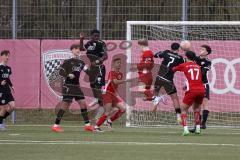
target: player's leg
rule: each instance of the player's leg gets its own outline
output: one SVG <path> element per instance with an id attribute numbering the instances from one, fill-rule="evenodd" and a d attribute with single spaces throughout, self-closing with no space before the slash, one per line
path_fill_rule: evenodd
<path id="1" fill-rule="evenodd" d="M 111 113 L 112 107 L 112 103 L 110 102 L 111 103 L 106 103 L 104 106 L 104 112 L 101 116 L 97 121 L 95 126 L 94 127 L 95 131 L 99 132 L 103 132 L 102 131 L 100 128 L 101 125 L 105 122 L 107 118 Z"/>
<path id="2" fill-rule="evenodd" d="M 187 115 L 189 107 L 193 104 L 195 100 L 195 96 L 194 93 L 189 92 L 185 92 L 185 95 L 183 99 L 183 103 L 181 109 L 181 115 L 182 125 L 184 128 L 183 136 L 185 136 L 189 135 L 190 131 L 189 133 L 187 122 Z"/>
<path id="3" fill-rule="evenodd" d="M 166 96 L 166 92 L 163 85 L 163 81 L 158 77 L 157 76 L 154 84 L 154 94 L 153 107 L 153 111 L 154 113 L 157 109 L 158 104 L 161 102 L 164 104 L 167 104 L 166 98 L 165 94 Z"/>
<path id="4" fill-rule="evenodd" d="M 181 124 L 181 111 L 179 99 L 177 93 L 178 92 L 172 92 L 174 93 L 170 94 L 171 99 L 173 103 L 175 109 L 177 120 L 178 123 Z"/>
<path id="5" fill-rule="evenodd" d="M 206 84 L 205 87 L 205 96 L 203 100 L 202 107 L 203 112 L 202 110 L 202 116 L 201 129 L 206 129 L 206 123 L 208 118 L 209 112 L 208 106 L 208 102 L 210 98 L 210 89 L 208 84 Z"/>
<path id="6" fill-rule="evenodd" d="M 92 127 L 89 120 L 89 119 L 87 107 L 86 101 L 85 100 L 83 96 L 83 98 L 79 97 L 77 98 L 75 98 L 75 99 L 79 105 L 81 109 L 81 114 L 83 118 L 85 125 L 84 127 L 85 131 L 92 131 L 90 132 L 94 131 L 93 125 Z"/>
<path id="7" fill-rule="evenodd" d="M 203 92 L 200 92 L 196 93 L 196 95 L 193 108 L 194 112 L 195 124 L 196 128 L 195 133 L 200 134 L 200 126 L 201 122 L 200 117 L 201 105 L 202 105 L 205 93 Z"/>
<path id="8" fill-rule="evenodd" d="M 114 105 L 115 103 L 114 107 L 115 105 L 117 109 L 118 107 L 118 111 L 110 117 L 109 122 L 110 123 L 114 122 L 116 120 L 122 116 L 126 111 L 126 106 L 125 108 L 126 105 L 125 104 L 120 98 L 116 97 L 115 96 Z"/>
<path id="9" fill-rule="evenodd" d="M 1 103 L 0 108 L 0 130 L 5 130 L 5 125 L 3 123 L 4 118 L 3 118 L 5 114 L 4 104 L 3 106 Z"/>
<path id="10" fill-rule="evenodd" d="M 63 96 L 63 100 L 57 104 L 56 109 L 58 109 L 56 116 L 55 122 L 53 126 L 52 127 L 52 131 L 57 132 L 62 132 L 64 131 L 60 126 L 61 121 L 64 114 L 71 104 L 72 100 L 72 98 L 71 97 Z"/>
<path id="11" fill-rule="evenodd" d="M 105 122 L 107 118 L 111 113 L 112 109 L 113 95 L 109 92 L 106 93 L 102 95 L 104 107 L 104 112 L 97 121 L 95 126 L 94 127 L 95 131 L 99 132 L 103 131 L 100 128 L 101 125 Z"/>
<path id="12" fill-rule="evenodd" d="M 201 122 L 200 118 L 201 104 L 195 103 L 194 103 L 193 107 L 194 115 L 195 129 L 195 131 L 193 131 L 197 134 L 200 134 L 200 126 Z"/>

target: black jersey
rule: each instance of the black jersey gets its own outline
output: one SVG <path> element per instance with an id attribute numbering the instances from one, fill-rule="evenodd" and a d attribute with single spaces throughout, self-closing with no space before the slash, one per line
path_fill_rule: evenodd
<path id="1" fill-rule="evenodd" d="M 71 78 L 67 76 L 65 79 L 64 84 L 65 85 L 79 85 L 79 82 L 80 74 L 83 69 L 85 65 L 84 61 L 80 60 L 79 59 L 79 63 L 77 65 L 73 66 L 71 74 L 74 74 L 75 77 L 73 79 L 69 79 Z M 68 63 L 68 61 L 74 61 L 74 58 L 70 58 L 70 59 L 65 60 L 62 65 L 62 68 L 64 68 L 64 65 Z"/>
<path id="2" fill-rule="evenodd" d="M 0 64 L 0 82 L 1 84 L 1 82 L 5 80 L 6 82 L 6 84 L 5 85 L 1 85 L 0 83 L 0 88 L 0 93 L 11 93 L 11 91 L 10 87 L 12 87 L 13 86 L 11 81 L 10 78 L 11 73 L 12 75 L 11 67 L 10 67 L 6 65 Z"/>
<path id="3" fill-rule="evenodd" d="M 179 65 L 179 64 L 184 63 L 184 60 L 182 56 L 177 53 L 173 52 L 169 50 L 164 50 L 166 51 L 156 53 L 155 56 L 157 58 L 162 58 L 163 60 L 160 67 L 158 74 L 161 77 L 166 79 L 170 81 L 173 81 L 174 73 L 172 72 L 172 68 Z"/>
<path id="4" fill-rule="evenodd" d="M 207 58 L 200 58 L 200 56 L 196 57 L 195 61 L 200 67 L 201 65 L 202 76 L 202 80 L 204 84 L 208 83 L 208 80 L 207 73 L 211 68 L 211 61 Z"/>
<path id="5" fill-rule="evenodd" d="M 95 62 L 94 61 L 98 60 L 103 57 L 103 56 L 106 51 L 106 46 L 105 42 L 101 40 L 95 41 L 89 40 L 91 41 L 88 41 L 85 45 L 85 47 L 87 51 L 87 56 L 91 62 Z"/>

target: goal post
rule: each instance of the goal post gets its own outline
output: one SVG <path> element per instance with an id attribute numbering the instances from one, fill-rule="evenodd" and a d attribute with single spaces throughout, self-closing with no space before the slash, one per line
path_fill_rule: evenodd
<path id="1" fill-rule="evenodd" d="M 137 40 L 141 38 L 148 38 L 150 49 L 154 52 L 170 49 L 171 42 L 180 42 L 184 36 L 185 38 L 191 42 L 193 51 L 198 55 L 200 46 L 204 44 L 209 44 L 213 51 L 209 58 L 212 62 L 212 67 L 208 74 L 210 90 L 210 99 L 207 107 L 210 112 L 208 123 L 209 126 L 230 127 L 240 127 L 240 67 L 240 21 L 127 21 L 126 26 L 126 40 L 131 42 L 131 47 L 126 50 L 127 60 L 127 64 L 126 68 L 127 72 L 127 78 L 137 79 L 137 72 L 131 72 L 130 69 L 131 64 L 136 63 L 140 60 L 140 49 L 137 45 Z M 151 110 L 152 103 L 144 101 L 138 96 L 134 96 L 137 91 L 137 81 L 136 80 L 127 83 L 127 91 L 126 95 L 127 109 L 127 116 L 126 127 L 156 127 L 164 125 L 176 125 L 174 109 L 169 96 L 167 105 L 160 104 L 157 112 L 153 113 Z M 174 82 L 177 88 L 179 98 L 181 103 L 184 93 L 182 89 L 184 77 L 181 73 L 177 73 L 174 78 Z M 159 68 L 161 61 L 160 59 L 156 59 L 153 71 L 154 79 Z M 192 116 L 190 113 L 189 123 L 192 123 Z"/>

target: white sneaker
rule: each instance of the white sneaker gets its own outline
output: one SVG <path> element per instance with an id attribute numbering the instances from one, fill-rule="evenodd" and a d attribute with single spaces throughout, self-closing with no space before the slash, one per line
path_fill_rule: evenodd
<path id="1" fill-rule="evenodd" d="M 153 98 L 153 107 L 152 111 L 155 112 L 157 111 L 157 107 L 160 102 L 161 102 L 161 98 L 157 96 L 156 96 L 154 97 Z"/>

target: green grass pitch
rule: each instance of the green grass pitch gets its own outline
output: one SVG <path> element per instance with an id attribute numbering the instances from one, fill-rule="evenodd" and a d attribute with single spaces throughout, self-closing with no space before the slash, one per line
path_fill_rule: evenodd
<path id="1" fill-rule="evenodd" d="M 65 129 L 65 133 L 54 133 L 50 131 L 50 126 L 46 125 L 27 126 L 21 125 L 17 125 L 13 126 L 8 126 L 8 130 L 0 132 L 0 160 L 67 160 L 71 159 L 82 160 L 240 160 L 240 129 L 208 129 L 203 131 L 201 135 L 195 135 L 193 134 L 187 137 L 181 136 L 182 131 L 182 127 L 150 128 L 127 128 L 120 126 L 115 126 L 114 132 L 107 131 L 103 133 L 94 133 L 84 132 L 82 127 L 66 125 L 62 127 Z"/>

